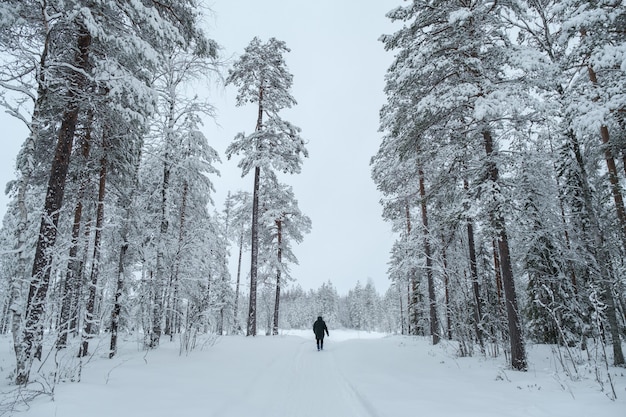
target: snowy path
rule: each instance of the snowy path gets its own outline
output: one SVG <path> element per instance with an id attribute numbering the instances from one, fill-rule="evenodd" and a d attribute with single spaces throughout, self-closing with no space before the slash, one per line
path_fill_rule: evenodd
<path id="1" fill-rule="evenodd" d="M 614 370 L 619 399 L 614 402 L 609 401 L 592 378 L 576 382 L 554 376 L 551 367 L 554 363 L 548 349 L 531 350 L 531 370 L 525 373 L 504 370 L 503 359 L 456 358 L 452 347 L 431 346 L 427 340 L 401 337 L 342 340 L 341 332 L 332 332 L 323 352 L 317 352 L 312 337 L 287 336 L 246 338 L 242 337 L 223 337 L 213 346 L 191 352 L 188 356 L 178 357 L 178 343 L 164 342 L 158 350 L 150 352 L 145 356 L 130 342 L 117 359 L 95 358 L 83 372 L 82 382 L 75 384 L 60 384 L 56 388 L 54 401 L 42 396 L 31 404 L 31 409 L 17 416 L 36 417 L 126 417 L 282 417 L 414 417 L 420 415 L 478 417 L 570 417 L 598 415 L 609 417 L 626 415 L 626 377 L 623 370 Z"/>
<path id="2" fill-rule="evenodd" d="M 336 362 L 340 352 L 327 347 L 326 351 L 316 352 L 313 342 L 301 339 L 297 344 L 288 343 L 289 349 L 282 349 L 288 345 L 275 346 L 282 351 L 273 357 L 255 359 L 252 364 L 242 362 L 241 367 L 252 366 L 253 370 L 242 385 L 241 391 L 235 390 L 234 398 L 222 399 L 219 407 L 209 415 L 216 417 L 247 416 L 255 415 L 270 416 L 315 416 L 374 417 L 379 416 L 354 388 L 351 380 L 344 375 Z M 241 383 L 236 376 L 230 375 L 225 378 L 225 383 L 234 387 Z"/>

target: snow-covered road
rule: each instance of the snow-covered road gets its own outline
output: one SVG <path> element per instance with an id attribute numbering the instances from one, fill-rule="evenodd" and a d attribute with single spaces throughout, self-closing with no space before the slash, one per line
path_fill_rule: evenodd
<path id="1" fill-rule="evenodd" d="M 223 378 L 224 385 L 232 387 L 231 394 L 220 399 L 219 405 L 207 415 L 217 417 L 262 416 L 303 416 L 320 417 L 344 416 L 376 417 L 380 416 L 354 386 L 353 380 L 342 371 L 341 361 L 342 353 L 341 345 L 334 345 L 328 341 L 326 351 L 316 352 L 313 341 L 301 339 L 297 340 L 283 339 L 282 343 L 271 340 L 255 342 L 275 344 L 271 349 L 268 345 L 257 354 L 252 352 L 242 353 L 245 358 L 236 366 L 249 370 L 243 378 L 238 373 L 228 374 Z M 274 353 L 270 355 L 265 355 L 269 351 Z"/>
<path id="2" fill-rule="evenodd" d="M 196 349 L 187 356 L 178 356 L 179 343 L 163 342 L 159 349 L 147 353 L 139 351 L 131 341 L 116 359 L 108 360 L 102 351 L 83 370 L 81 383 L 57 384 L 53 402 L 48 396 L 41 396 L 30 404 L 30 408 L 18 416 L 57 417 L 195 417 L 413 417 L 417 415 L 481 417 L 571 417 L 596 415 L 622 417 L 626 408 L 626 377 L 622 369 L 613 369 L 618 395 L 618 401 L 610 401 L 591 377 L 574 382 L 553 372 L 554 359 L 547 347 L 529 348 L 531 369 L 525 373 L 507 371 L 503 358 L 456 358 L 453 345 L 431 346 L 427 339 L 396 336 L 372 339 L 370 334 L 331 331 L 331 337 L 326 339 L 325 350 L 317 353 L 311 331 L 273 337 L 221 337 L 214 345 Z M 2 390 L 9 389 L 3 382 Z"/>

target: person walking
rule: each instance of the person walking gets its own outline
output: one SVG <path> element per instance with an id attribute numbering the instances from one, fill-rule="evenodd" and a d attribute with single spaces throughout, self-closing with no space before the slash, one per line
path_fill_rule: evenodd
<path id="1" fill-rule="evenodd" d="M 315 334 L 317 346 L 317 351 L 323 350 L 323 346 L 324 334 L 329 335 L 328 329 L 326 324 L 323 320 L 321 316 L 318 316 L 317 320 L 313 326 L 313 330 Z"/>

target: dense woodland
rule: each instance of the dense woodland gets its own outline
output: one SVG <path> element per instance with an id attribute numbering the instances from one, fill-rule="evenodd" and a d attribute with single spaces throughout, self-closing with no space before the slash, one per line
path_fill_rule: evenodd
<path id="1" fill-rule="evenodd" d="M 15 384 L 28 384 L 34 362 L 44 359 L 47 351 L 74 350 L 78 358 L 92 354 L 91 341 L 104 335 L 110 339 L 108 355 L 114 357 L 119 333 L 139 335 L 144 349 L 157 349 L 162 338 L 178 338 L 185 349 L 191 349 L 198 334 L 278 334 L 280 328 L 308 328 L 319 313 L 333 326 L 431 337 L 434 344 L 445 338 L 455 342 L 461 355 L 504 353 L 514 369 L 526 370 L 526 342 L 551 343 L 569 349 L 600 351 L 605 362 L 623 366 L 622 338 L 626 335 L 625 270 L 626 218 L 622 192 L 626 174 L 626 4 L 620 1 L 406 1 L 387 15 L 400 29 L 379 39 L 395 58 L 385 77 L 387 100 L 380 112 L 381 145 L 371 161 L 373 179 L 382 194 L 382 212 L 398 236 L 389 261 L 390 289 L 380 296 L 371 283 L 357 283 L 347 295 L 339 295 L 331 282 L 307 292 L 292 283 L 289 265 L 298 262 L 293 248 L 311 230 L 312 222 L 299 208 L 287 178 L 298 173 L 308 153 L 299 128 L 283 118 L 281 111 L 297 104 L 290 92 L 292 79 L 283 56 L 290 51 L 284 41 L 254 39 L 233 63 L 221 62 L 219 41 L 206 37 L 201 4 L 196 0 L 145 0 L 132 2 L 95 0 L 6 0 L 0 3 L 0 104 L 29 128 L 16 162 L 17 179 L 6 186 L 12 199 L 0 231 L 0 332 L 12 335 L 16 359 Z M 202 132 L 202 121 L 214 114 L 210 97 L 189 96 L 190 86 L 220 82 L 237 89 L 237 105 L 255 106 L 256 130 L 235 136 L 225 155 L 218 155 Z M 238 159 L 242 174 L 253 178 L 251 190 L 233 190 L 225 202 L 214 202 L 212 196 L 221 157 Z M 242 257 L 251 256 L 250 271 L 242 271 Z M 238 259 L 237 271 L 229 271 L 229 258 Z"/>
<path id="2" fill-rule="evenodd" d="M 624 250 L 626 246 L 626 215 L 623 199 L 623 184 L 626 171 L 625 112 L 626 6 L 620 1 L 473 1 L 443 2 L 413 1 L 388 13 L 389 18 L 404 25 L 398 32 L 380 37 L 386 48 L 395 52 L 395 59 L 386 76 L 387 102 L 381 110 L 382 145 L 372 160 L 374 181 L 385 195 L 384 214 L 400 235 L 393 250 L 391 276 L 408 294 L 410 332 L 430 332 L 434 344 L 444 337 L 457 339 L 465 351 L 499 340 L 509 356 L 512 368 L 526 370 L 525 336 L 536 341 L 586 349 L 590 345 L 601 344 L 616 365 L 624 365 L 621 338 L 624 334 Z"/>

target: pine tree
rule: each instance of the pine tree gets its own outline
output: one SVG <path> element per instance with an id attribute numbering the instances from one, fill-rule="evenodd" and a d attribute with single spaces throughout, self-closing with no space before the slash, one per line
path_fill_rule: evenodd
<path id="1" fill-rule="evenodd" d="M 605 322 L 611 330 L 615 361 L 623 358 L 618 332 L 613 331 L 618 327 L 612 287 L 622 285 L 612 272 L 623 255 L 624 208 L 614 159 L 619 155 L 619 146 L 609 134 L 610 130 L 619 131 L 619 110 L 624 102 L 615 93 L 623 83 L 615 58 L 625 44 L 618 28 L 623 20 L 625 11 L 624 6 L 602 2 L 523 2 L 509 6 L 512 10 L 510 23 L 520 30 L 519 56 L 531 56 L 533 61 L 518 59 L 526 79 L 544 98 L 533 105 L 542 124 L 539 137 L 548 137 L 554 161 L 562 238 L 566 246 L 553 249 L 566 254 L 567 264 L 558 268 L 568 279 L 556 287 L 548 281 L 543 287 L 547 289 L 542 295 L 536 280 L 531 281 L 542 308 L 531 307 L 534 323 L 551 323 L 559 327 L 562 339 L 578 336 L 584 346 L 590 323 L 585 310 L 593 308 L 589 303 L 591 294 L 599 284 L 607 305 Z M 610 213 L 606 212 L 605 198 L 613 198 L 614 210 Z M 598 169 L 602 157 L 606 167 L 606 176 Z M 617 301 L 622 296 L 618 290 Z M 610 219 L 611 226 L 603 219 Z"/>
<path id="2" fill-rule="evenodd" d="M 255 131 L 251 134 L 239 133 L 226 150 L 228 158 L 241 153 L 243 157 L 238 165 L 242 170 L 243 177 L 253 170 L 254 178 L 252 205 L 250 299 L 248 314 L 247 335 L 256 335 L 256 325 L 257 317 L 256 304 L 259 246 L 259 196 L 261 171 L 277 171 L 291 174 L 300 172 L 302 162 L 301 155 L 308 156 L 299 128 L 284 120 L 278 114 L 282 109 L 291 107 L 297 103 L 289 92 L 294 78 L 288 71 L 282 55 L 289 51 L 284 42 L 272 38 L 264 45 L 256 36 L 246 48 L 244 53 L 234 64 L 225 83 L 234 85 L 238 88 L 237 105 L 242 106 L 248 103 L 257 104 L 257 117 Z"/>
<path id="3" fill-rule="evenodd" d="M 292 243 L 302 243 L 305 233 L 309 233 L 311 229 L 311 220 L 301 212 L 291 187 L 278 182 L 274 175 L 270 171 L 270 175 L 265 175 L 262 180 L 260 196 L 262 211 L 260 222 L 265 233 L 261 233 L 261 239 L 263 250 L 263 269 L 267 270 L 266 276 L 271 276 L 275 270 L 275 288 L 274 309 L 272 323 L 272 335 L 277 335 L 280 310 L 280 299 L 281 289 L 291 278 L 288 264 L 293 263 L 297 264 L 298 260 L 292 250 Z"/>
<path id="4" fill-rule="evenodd" d="M 398 51 L 394 62 L 388 71 L 387 84 L 388 105 L 383 109 L 381 127 L 400 140 L 396 151 L 402 156 L 415 151 L 419 156 L 418 162 L 433 160 L 433 155 L 440 158 L 436 171 L 440 173 L 442 167 L 453 169 L 457 157 L 469 148 L 474 163 L 482 165 L 479 178 L 485 221 L 496 243 L 499 265 L 496 272 L 501 272 L 504 290 L 511 354 L 511 364 L 515 369 L 526 370 L 526 358 L 514 279 L 503 201 L 498 163 L 500 158 L 494 145 L 494 135 L 501 127 L 503 115 L 514 111 L 512 99 L 510 106 L 502 106 L 502 98 L 513 91 L 500 70 L 506 64 L 508 37 L 497 18 L 499 5 L 488 2 L 439 2 L 433 6 L 417 0 L 406 6 L 394 9 L 387 15 L 393 20 L 406 22 L 405 27 L 394 34 L 381 37 L 386 48 Z M 443 144 L 434 141 L 444 138 Z"/>

